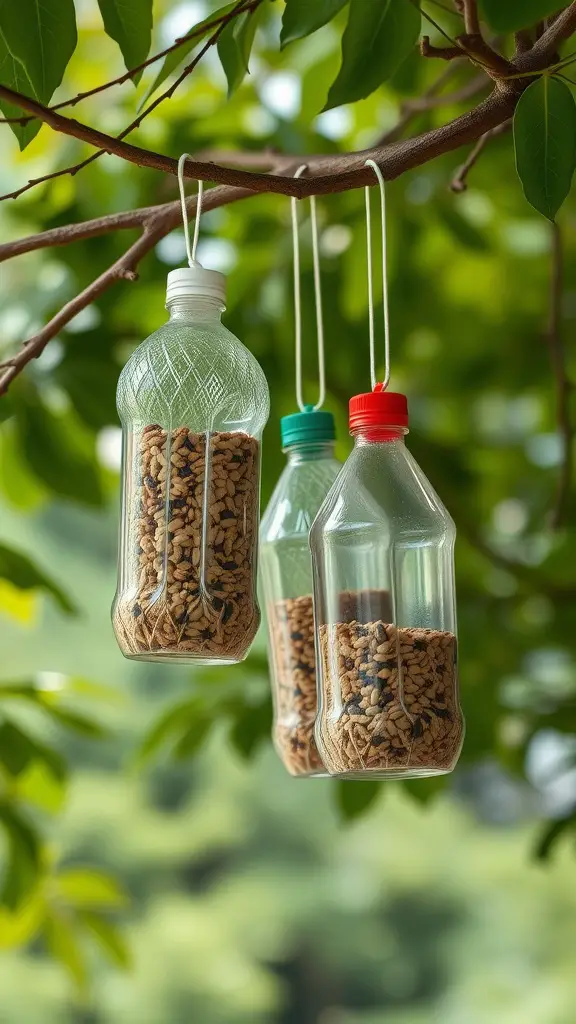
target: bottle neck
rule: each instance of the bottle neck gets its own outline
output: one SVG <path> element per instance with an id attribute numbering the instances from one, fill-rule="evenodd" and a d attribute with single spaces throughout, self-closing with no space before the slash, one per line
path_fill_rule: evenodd
<path id="1" fill-rule="evenodd" d="M 356 446 L 372 445 L 376 443 L 389 443 L 393 442 L 403 445 L 405 436 L 408 431 L 408 427 L 394 426 L 389 425 L 383 426 L 376 426 L 373 425 L 357 428 L 351 431 L 355 441 Z"/>
<path id="2" fill-rule="evenodd" d="M 292 466 L 312 461 L 317 461 L 323 459 L 334 459 L 334 441 L 322 442 L 309 442 L 298 444 L 293 444 L 283 450 L 287 456 L 288 465 Z"/>
<path id="3" fill-rule="evenodd" d="M 167 304 L 170 320 L 220 321 L 222 313 L 225 307 L 221 299 L 207 296 L 181 296 L 176 298 L 172 298 Z"/>

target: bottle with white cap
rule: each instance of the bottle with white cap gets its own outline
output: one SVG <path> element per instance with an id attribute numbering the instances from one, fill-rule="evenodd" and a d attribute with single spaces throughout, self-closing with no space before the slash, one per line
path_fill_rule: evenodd
<path id="1" fill-rule="evenodd" d="M 126 657 L 140 660 L 203 664 L 221 664 L 239 662 L 246 656 L 261 619 L 256 594 L 261 434 L 269 414 L 269 394 L 264 372 L 250 352 L 220 321 L 225 305 L 225 277 L 193 261 L 191 266 L 169 272 L 166 303 L 170 319 L 134 352 L 119 377 L 117 404 L 123 428 L 123 489 L 118 584 L 113 610 L 113 623 L 119 646 Z"/>

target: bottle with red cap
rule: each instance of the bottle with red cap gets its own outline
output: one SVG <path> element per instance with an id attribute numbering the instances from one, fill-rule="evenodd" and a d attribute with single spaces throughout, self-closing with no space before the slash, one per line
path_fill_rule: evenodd
<path id="1" fill-rule="evenodd" d="M 350 402 L 350 429 L 355 447 L 316 516 L 310 536 L 314 581 L 314 601 L 319 692 L 316 740 L 323 761 L 330 774 L 346 778 L 415 778 L 451 772 L 458 758 L 463 740 L 463 721 L 458 694 L 455 593 L 453 560 L 455 526 L 448 512 L 404 443 L 408 428 L 407 397 L 376 387 L 373 392 L 354 396 Z"/>

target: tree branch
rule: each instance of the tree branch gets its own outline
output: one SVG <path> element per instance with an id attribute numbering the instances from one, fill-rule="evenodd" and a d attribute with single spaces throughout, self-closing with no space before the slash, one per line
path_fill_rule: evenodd
<path id="1" fill-rule="evenodd" d="M 552 231 L 552 252 L 548 322 L 546 336 L 550 359 L 555 378 L 558 427 L 562 441 L 562 460 L 556 496 L 550 519 L 551 529 L 558 529 L 566 520 L 571 489 L 572 473 L 572 448 L 575 431 L 571 421 L 570 405 L 573 386 L 567 374 L 566 355 L 561 329 L 563 282 L 563 252 L 561 230 L 556 222 L 551 225 Z"/>
<path id="2" fill-rule="evenodd" d="M 0 396 L 6 392 L 10 384 L 31 360 L 39 357 L 50 340 L 83 309 L 89 305 L 119 280 L 136 280 L 138 266 L 143 257 L 171 230 L 180 222 L 181 214 L 179 201 L 156 208 L 147 208 L 156 211 L 147 217 L 143 216 L 147 210 L 134 211 L 142 216 L 142 234 L 118 260 L 68 303 L 34 336 L 24 343 L 15 356 L 0 364 Z M 249 197 L 254 194 L 244 188 L 213 188 L 204 195 L 203 209 L 207 210 Z M 89 222 L 82 227 L 92 226 L 92 234 L 102 233 L 102 221 L 108 220 L 107 229 L 113 230 L 110 219 L 99 218 L 95 221 Z M 196 212 L 197 198 L 192 196 L 187 204 L 191 215 Z M 122 224 L 123 228 L 135 225 Z"/>
<path id="3" fill-rule="evenodd" d="M 561 43 L 571 36 L 576 30 L 576 0 L 573 1 L 544 32 L 527 52 L 518 54 L 514 61 L 516 70 L 522 72 L 529 70 L 537 71 L 543 69 L 549 61 L 553 58 Z"/>
<path id="4" fill-rule="evenodd" d="M 507 131 L 511 128 L 512 123 L 511 119 L 490 130 L 481 136 L 462 165 L 458 168 L 451 181 L 450 185 L 450 189 L 455 192 L 460 193 L 467 189 L 467 177 L 470 171 L 475 165 L 488 142 L 493 138 Z"/>
<path id="5" fill-rule="evenodd" d="M 72 106 L 76 106 L 79 102 L 98 94 L 114 86 L 123 84 L 137 76 L 142 71 L 164 57 L 198 37 L 204 36 L 210 29 L 218 27 L 221 23 L 229 20 L 229 13 L 214 17 L 211 21 L 207 22 L 201 27 L 196 27 L 187 34 L 176 39 L 174 43 L 118 77 L 68 99 L 52 105 L 50 109 L 57 111 Z M 0 118 L 0 124 L 9 124 L 14 123 L 24 125 L 37 118 L 33 115 L 21 117 Z M 241 8 L 236 13 L 240 13 L 249 8 Z"/>
<path id="6" fill-rule="evenodd" d="M 228 23 L 241 13 L 250 12 L 252 16 L 263 0 L 239 0 L 235 8 L 222 18 L 217 29 L 194 58 L 184 69 L 176 81 L 150 104 L 116 137 L 116 141 L 123 139 L 140 125 L 143 120 L 166 99 L 172 96 L 179 86 L 192 72 L 205 54 L 216 42 Z M 68 174 L 74 175 L 106 153 L 113 151 L 106 145 L 81 162 L 51 173 L 43 179 L 33 179 L 26 185 L 14 192 L 0 197 L 0 201 L 7 198 L 16 198 L 43 180 L 48 180 Z M 56 108 L 44 108 L 53 112 Z M 109 141 L 113 137 L 105 136 Z"/>
<path id="7" fill-rule="evenodd" d="M 245 188 L 258 192 L 273 192 L 298 198 L 344 191 L 373 183 L 373 173 L 364 166 L 368 156 L 378 162 L 384 175 L 389 180 L 412 168 L 476 139 L 483 133 L 512 115 L 518 94 L 512 87 L 499 86 L 473 110 L 461 115 L 449 124 L 404 141 L 384 146 L 378 146 L 356 153 L 307 157 L 309 175 L 298 179 L 275 173 L 257 173 L 197 160 L 187 160 L 184 174 L 188 177 Z M 172 175 L 177 175 L 177 161 L 173 158 L 134 145 L 107 135 L 74 119 L 68 118 L 5 86 L 0 85 L 0 97 L 38 116 L 55 130 L 103 149 L 139 166 L 153 168 Z M 283 161 L 292 168 L 296 157 L 286 156 Z"/>

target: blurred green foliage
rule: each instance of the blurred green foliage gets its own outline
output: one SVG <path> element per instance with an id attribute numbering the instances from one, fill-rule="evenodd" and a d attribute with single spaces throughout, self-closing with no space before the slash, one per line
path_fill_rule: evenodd
<path id="1" fill-rule="evenodd" d="M 388 185 L 393 386 L 408 391 L 413 425 L 409 445 L 456 519 L 462 692 L 468 734 L 456 778 L 387 785 L 285 780 L 269 748 L 271 712 L 262 637 L 247 663 L 225 672 L 181 672 L 124 664 L 114 646 L 107 614 L 113 591 L 119 440 L 113 393 L 118 372 L 132 349 L 162 322 L 166 270 L 184 261 L 182 232 L 170 234 L 142 264 L 138 283 L 119 283 L 67 326 L 0 402 L 0 609 L 3 652 L 0 715 L 1 948 L 11 949 L 0 972 L 9 1021 L 114 1021 L 309 1024 L 423 1024 L 430 1006 L 446 1024 L 493 1020 L 565 1024 L 576 996 L 568 962 L 573 864 L 561 850 L 547 878 L 528 863 L 530 845 L 542 857 L 573 829 L 573 738 L 576 734 L 574 492 L 561 530 L 549 528 L 562 460 L 555 380 L 544 338 L 548 313 L 551 241 L 549 225 L 527 205 L 514 169 L 512 138 L 493 138 L 470 176 L 468 192 L 455 197 L 446 189 L 462 154 L 440 158 Z M 136 140 L 175 157 L 183 151 L 270 148 L 304 154 L 364 148 L 396 122 L 404 98 L 422 94 L 440 74 L 434 63 L 410 54 L 389 83 L 353 105 L 321 113 L 340 66 L 345 4 L 330 2 L 328 20 L 310 37 L 297 26 L 311 8 L 292 1 L 284 18 L 285 41 L 307 36 L 280 51 L 282 4 L 270 4 L 255 33 L 249 76 L 227 101 L 228 88 L 244 77 L 238 53 L 228 48 L 226 75 L 213 55 L 199 66 L 183 88 L 142 123 Z M 200 259 L 229 274 L 227 324 L 256 353 L 270 382 L 273 412 L 265 436 L 262 501 L 266 502 L 282 468 L 278 419 L 294 410 L 292 281 L 288 201 L 268 194 L 209 213 L 202 219 Z M 346 404 L 369 380 L 364 208 L 361 191 L 319 199 L 329 406 L 338 421 L 340 458 L 348 452 Z M 2 354 L 8 353 L 122 253 L 134 232 L 119 232 L 21 257 L 5 264 L 1 300 Z M 0 210 L 5 238 L 173 198 L 175 183 L 105 156 L 73 178 L 56 179 Z M 122 74 L 122 57 L 134 60 L 115 28 L 105 37 L 94 2 L 78 11 L 79 41 L 56 99 Z M 42 128 L 22 155 L 8 134 L 1 191 L 86 156 L 86 148 Z M 133 118 L 144 96 L 159 86 L 157 65 L 146 70 L 136 90 L 129 84 L 79 106 L 78 116 L 114 134 Z M 523 824 L 517 840 L 473 826 L 468 815 L 480 813 L 486 765 L 499 773 L 490 813 L 496 821 L 509 786 L 527 819 L 539 812 L 539 835 Z M 570 195 L 560 212 L 565 280 L 561 314 L 568 380 L 576 375 L 573 347 L 576 205 Z M 214 16 L 216 3 L 169 4 L 157 3 L 153 51 Z M 313 286 L 309 230 L 303 210 L 302 247 L 306 393 L 315 394 Z M 531 771 L 531 752 L 546 735 L 568 745 L 566 761 L 552 764 L 552 777 L 569 795 L 556 804 Z M 509 958 L 516 947 L 542 1002 L 530 1002 L 486 955 L 486 934 L 498 934 Z M 63 961 L 82 995 L 68 1014 L 66 995 L 43 952 Z M 435 127 L 466 108 L 456 104 L 415 114 L 410 132 Z M 135 979 L 105 994 L 106 959 L 123 968 L 134 962 Z M 476 71 L 460 63 L 446 91 L 465 85 Z M 490 978 L 480 994 L 470 961 L 477 956 Z M 93 1016 L 83 1016 L 91 978 L 97 978 Z M 527 926 L 537 914 L 548 921 L 553 935 Z M 30 1009 L 15 1017 L 16 987 Z M 107 25 L 119 4 L 100 4 Z M 448 791 L 468 805 L 467 813 L 445 797 Z M 163 68 L 168 77 L 179 67 L 169 55 Z M 339 832 L 335 814 L 357 826 Z M 546 987 L 547 970 L 555 977 L 553 997 Z M 456 19 L 437 13 L 453 33 Z M 176 52 L 189 61 L 189 42 Z"/>

